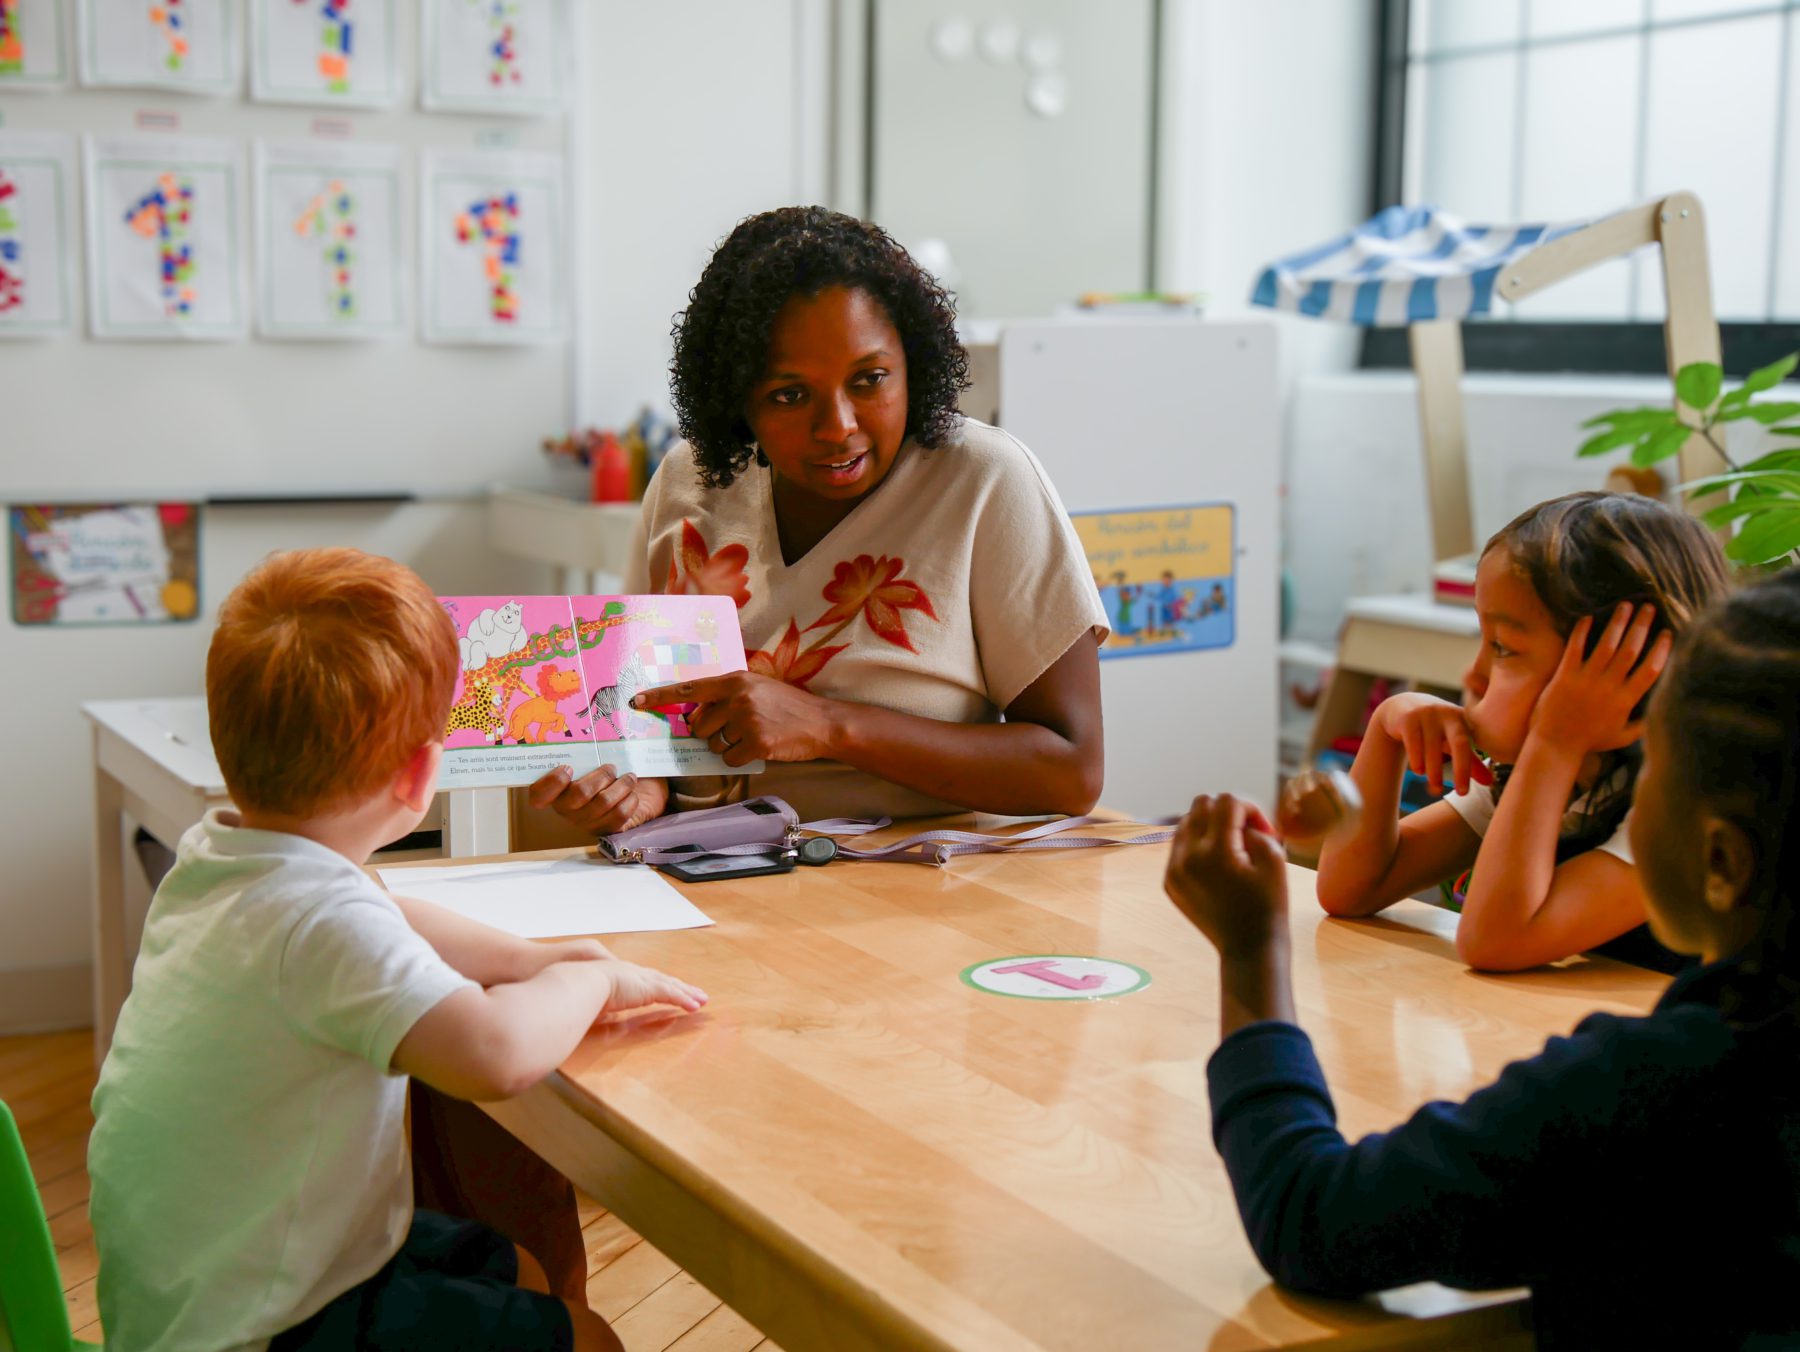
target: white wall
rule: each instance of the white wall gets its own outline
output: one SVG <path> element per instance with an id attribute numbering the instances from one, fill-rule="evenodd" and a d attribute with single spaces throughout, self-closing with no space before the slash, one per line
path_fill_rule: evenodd
<path id="1" fill-rule="evenodd" d="M 620 0 L 580 0 L 575 7 L 586 104 L 571 117 L 570 151 L 593 226 L 577 251 L 579 332 L 571 350 L 579 416 L 603 426 L 622 422 L 645 400 L 666 401 L 669 322 L 716 240 L 742 215 L 774 205 L 826 197 L 829 173 L 828 88 L 831 12 L 824 0 L 669 0 L 653 5 Z M 86 699 L 190 695 L 200 692 L 211 613 L 245 571 L 271 550 L 327 544 L 355 545 L 405 561 L 440 592 L 541 591 L 552 585 L 549 570 L 498 555 L 486 542 L 484 511 L 477 503 L 424 502 L 397 508 L 289 507 L 214 509 L 205 514 L 201 552 L 206 619 L 191 625 L 69 631 L 24 629 L 0 619 L 0 688 L 8 714 L 8 773 L 0 787 L 0 1030 L 81 1023 L 87 1014 L 92 820 L 91 742 L 77 706 Z M 59 445 L 57 426 L 11 428 L 0 444 L 0 482 L 22 482 L 29 448 Z M 568 409 L 543 409 L 544 432 L 560 429 Z"/>
<path id="2" fill-rule="evenodd" d="M 1223 318 L 1273 315 L 1247 303 L 1254 278 L 1267 262 L 1338 233 L 1371 213 L 1376 5 L 1370 0 L 1283 0 L 1279 3 L 1245 3 L 1241 0 L 1165 0 L 1162 56 L 1163 115 L 1159 148 L 1158 284 L 1165 290 L 1205 292 L 1207 314 Z M 1353 329 L 1276 315 L 1285 390 L 1299 374 L 1349 367 L 1357 352 Z"/>

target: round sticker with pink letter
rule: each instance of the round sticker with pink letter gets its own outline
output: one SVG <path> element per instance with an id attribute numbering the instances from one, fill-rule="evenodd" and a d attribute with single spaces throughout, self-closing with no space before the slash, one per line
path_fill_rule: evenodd
<path id="1" fill-rule="evenodd" d="M 1116 960 L 1081 955 L 1041 954 L 991 959 L 965 968 L 960 975 L 964 983 L 992 994 L 1036 1000 L 1097 1000 L 1128 994 L 1146 987 L 1151 981 L 1149 972 L 1132 964 Z"/>

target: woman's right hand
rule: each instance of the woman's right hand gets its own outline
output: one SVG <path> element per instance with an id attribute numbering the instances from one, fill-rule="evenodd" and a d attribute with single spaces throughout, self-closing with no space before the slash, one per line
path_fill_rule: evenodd
<path id="1" fill-rule="evenodd" d="M 1494 779 L 1486 764 L 1476 756 L 1466 717 L 1461 706 L 1417 692 L 1391 696 L 1381 704 L 1371 725 L 1404 747 L 1408 768 L 1425 778 L 1430 793 L 1435 796 L 1442 792 L 1444 761 L 1449 758 L 1454 789 L 1459 794 L 1467 794 L 1471 781 L 1490 785 Z"/>
<path id="2" fill-rule="evenodd" d="M 612 834 L 638 825 L 664 813 L 670 796 L 666 779 L 641 779 L 631 774 L 619 776 L 612 765 L 605 765 L 576 779 L 570 766 L 559 766 L 538 779 L 528 788 L 528 800 L 534 808 L 549 807 L 567 822 L 595 836 Z"/>

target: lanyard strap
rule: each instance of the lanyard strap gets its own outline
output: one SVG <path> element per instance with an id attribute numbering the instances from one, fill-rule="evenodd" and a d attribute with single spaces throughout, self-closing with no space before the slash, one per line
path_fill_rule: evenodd
<path id="1" fill-rule="evenodd" d="M 961 855 L 1032 850 L 1158 844 L 1173 838 L 1174 817 L 1145 822 L 1085 816 L 1050 821 L 1011 835 L 943 829 L 922 832 L 886 845 L 864 848 L 840 845 L 836 854 L 847 859 L 871 862 L 903 862 L 942 865 Z M 795 849 L 793 840 L 714 847 L 686 846 L 642 851 L 642 862 L 653 865 L 686 861 L 704 856 L 780 855 Z M 791 835 L 803 831 L 834 837 L 857 837 L 891 825 L 891 819 L 829 818 L 800 824 Z M 1065 836 L 1061 833 L 1096 824 L 1157 828 L 1123 840 L 1104 836 Z"/>
<path id="2" fill-rule="evenodd" d="M 1088 816 L 1051 821 L 1008 836 L 948 829 L 926 831 L 883 846 L 864 849 L 840 845 L 839 853 L 846 858 L 868 861 L 914 862 L 940 866 L 961 855 L 1066 848 L 1092 848 L 1163 843 L 1175 834 L 1171 828 L 1179 818 L 1168 818 L 1147 822 L 1124 821 Z M 1101 836 L 1066 836 L 1062 833 L 1097 824 L 1159 827 L 1125 840 Z M 878 826 L 858 823 L 853 831 L 840 831 L 835 821 L 807 823 L 804 828 L 825 834 L 862 834 Z"/>

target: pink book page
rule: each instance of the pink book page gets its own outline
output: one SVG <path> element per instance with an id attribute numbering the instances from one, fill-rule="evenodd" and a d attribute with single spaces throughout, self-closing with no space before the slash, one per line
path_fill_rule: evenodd
<path id="1" fill-rule="evenodd" d="M 685 716 L 692 706 L 681 704 L 654 710 L 632 709 L 631 698 L 648 689 L 746 669 L 746 661 L 735 606 L 729 596 L 584 596 L 572 598 L 576 627 L 581 637 L 584 678 L 588 690 L 587 723 L 600 763 L 613 765 L 617 771 L 653 777 L 757 773 L 762 763 L 731 768 L 691 732 Z"/>
<path id="2" fill-rule="evenodd" d="M 598 765 L 585 714 L 588 702 L 569 598 L 565 596 L 492 596 L 440 597 L 458 633 L 459 674 L 445 733 L 445 753 L 438 784 L 441 789 L 529 784 L 552 768 L 566 764 L 582 775 Z"/>

